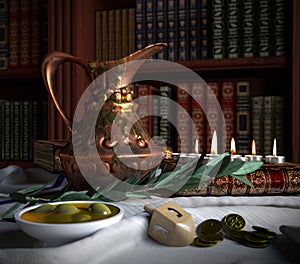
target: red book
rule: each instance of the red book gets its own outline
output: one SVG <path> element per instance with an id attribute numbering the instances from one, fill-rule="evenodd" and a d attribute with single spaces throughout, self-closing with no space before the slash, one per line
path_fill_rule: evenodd
<path id="1" fill-rule="evenodd" d="M 190 140 L 190 123 L 189 121 L 190 107 L 189 84 L 187 83 L 179 83 L 176 92 L 176 96 L 177 102 L 182 108 L 177 107 L 177 122 L 176 126 L 178 134 L 177 137 L 177 152 L 182 153 L 187 153 L 191 152 L 192 148 Z M 180 88 L 185 88 L 183 89 Z"/>
<path id="2" fill-rule="evenodd" d="M 209 82 L 207 83 L 210 89 L 207 90 L 206 99 L 207 107 L 207 111 L 206 115 L 208 122 L 207 121 L 206 138 L 206 147 L 207 153 L 211 153 L 211 148 L 212 136 L 214 131 L 217 131 L 218 143 L 218 150 L 220 145 L 219 142 L 221 142 L 221 136 L 219 132 L 220 131 L 221 131 L 219 126 L 220 124 L 220 120 L 218 104 L 220 104 L 221 98 L 220 83 L 218 82 Z"/>
<path id="3" fill-rule="evenodd" d="M 230 150 L 231 144 L 231 138 L 235 138 L 235 86 L 234 82 L 223 82 L 222 85 L 222 96 L 221 103 L 222 111 L 224 116 L 226 127 L 226 138 L 224 137 L 222 141 L 222 142 L 226 141 L 225 151 L 228 152 L 232 150 Z"/>
<path id="4" fill-rule="evenodd" d="M 225 176 L 212 179 L 208 186 L 180 191 L 177 195 L 184 196 L 205 196 L 209 195 L 216 196 L 222 196 L 226 195 L 237 196 L 266 195 L 300 194 L 300 167 L 296 165 L 282 165 L 276 166 L 263 165 L 261 168 L 244 176 L 253 184 L 254 188 L 251 187 L 231 176 Z"/>
<path id="5" fill-rule="evenodd" d="M 31 61 L 31 54 L 32 56 L 31 47 L 31 43 L 32 45 L 31 38 L 31 1 L 29 0 L 21 0 L 21 66 L 26 67 L 30 67 Z"/>
<path id="6" fill-rule="evenodd" d="M 191 114 L 193 122 L 196 127 L 197 133 L 192 132 L 192 146 L 196 146 L 196 140 L 198 140 L 198 150 L 194 149 L 200 153 L 202 153 L 206 145 L 206 122 L 204 110 L 203 110 L 205 106 L 206 102 L 205 97 L 206 99 L 206 93 L 205 84 L 197 83 L 192 83 L 191 88 L 192 101 L 191 106 L 192 104 Z"/>
<path id="7" fill-rule="evenodd" d="M 20 10 L 21 6 L 19 0 L 10 0 L 9 5 L 9 21 L 10 19 L 9 28 L 9 67 L 12 68 L 16 68 L 20 66 L 20 44 L 21 40 L 20 35 L 20 28 L 21 24 L 20 17 Z"/>
<path id="8" fill-rule="evenodd" d="M 32 0 L 32 11 L 31 15 L 32 17 L 32 21 L 31 30 L 32 28 L 31 36 L 31 40 L 32 44 L 31 47 L 32 57 L 31 55 L 32 66 L 36 66 L 40 65 L 41 59 L 41 51 L 42 27 L 42 2 L 39 0 Z"/>

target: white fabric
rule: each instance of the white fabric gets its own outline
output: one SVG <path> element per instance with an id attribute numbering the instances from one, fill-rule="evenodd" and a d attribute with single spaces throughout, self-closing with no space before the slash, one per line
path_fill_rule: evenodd
<path id="1" fill-rule="evenodd" d="M 81 264 L 85 263 L 94 264 L 132 264 L 136 263 L 147 264 L 169 264 L 184 263 L 217 264 L 238 263 L 242 264 L 263 263 L 269 264 L 276 263 L 299 263 L 300 257 L 300 243 L 296 244 L 299 238 L 292 229 L 300 227 L 300 196 L 277 196 L 233 197 L 223 197 L 183 197 L 163 199 L 157 198 L 142 200 L 131 200 L 120 202 L 126 212 L 123 220 L 119 223 L 107 228 L 103 229 L 88 237 L 62 246 L 54 247 L 43 247 L 41 243 L 31 238 L 22 232 L 15 223 L 0 222 L 0 263 L 11 264 L 25 263 L 30 264 L 50 264 L 54 263 L 71 264 Z M 278 238 L 273 241 L 269 247 L 261 249 L 249 248 L 227 239 L 210 248 L 201 248 L 192 246 L 182 247 L 168 247 L 159 244 L 146 235 L 150 216 L 142 210 L 145 204 L 151 204 L 156 207 L 170 200 L 174 201 L 192 214 L 196 226 L 204 220 L 212 218 L 220 220 L 228 213 L 237 213 L 243 216 L 247 222 L 246 230 L 251 230 L 252 224 L 272 229 L 278 234 Z M 0 208 L 0 214 L 4 212 L 12 204 L 2 204 Z M 282 235 L 280 229 L 284 230 L 291 236 Z"/>

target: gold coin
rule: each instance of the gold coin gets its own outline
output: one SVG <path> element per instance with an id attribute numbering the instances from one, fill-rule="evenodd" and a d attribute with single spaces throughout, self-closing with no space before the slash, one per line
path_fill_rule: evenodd
<path id="1" fill-rule="evenodd" d="M 237 214 L 229 214 L 225 216 L 222 221 L 225 226 L 226 227 L 232 230 L 236 230 L 236 231 L 245 229 L 246 223 L 243 217 Z"/>
<path id="2" fill-rule="evenodd" d="M 209 219 L 199 224 L 196 230 L 196 234 L 197 232 L 198 236 L 202 233 L 203 234 L 216 234 L 222 231 L 223 226 L 221 222 L 215 219 Z"/>
<path id="3" fill-rule="evenodd" d="M 268 241 L 264 243 L 255 243 L 247 241 L 245 241 L 241 242 L 241 243 L 249 247 L 256 248 L 264 248 L 270 245 L 270 241 Z"/>
<path id="4" fill-rule="evenodd" d="M 207 242 L 203 241 L 198 237 L 197 236 L 194 240 L 194 245 L 198 246 L 199 247 L 209 247 L 213 246 L 217 244 L 217 242 Z"/>
<path id="5" fill-rule="evenodd" d="M 223 241 L 223 234 L 224 233 L 220 232 L 216 234 L 205 234 L 201 233 L 199 236 L 199 239 L 202 241 L 210 243 L 219 242 Z"/>
<path id="6" fill-rule="evenodd" d="M 269 242 L 269 240 L 261 237 L 257 236 L 251 232 L 245 232 L 244 236 L 245 240 L 246 241 L 253 244 L 264 244 Z"/>
<path id="7" fill-rule="evenodd" d="M 254 233 L 258 235 L 259 236 L 261 236 L 268 239 L 275 239 L 277 236 L 277 234 L 273 231 L 269 229 L 257 226 L 252 226 L 253 229 L 257 231 L 252 233 Z"/>

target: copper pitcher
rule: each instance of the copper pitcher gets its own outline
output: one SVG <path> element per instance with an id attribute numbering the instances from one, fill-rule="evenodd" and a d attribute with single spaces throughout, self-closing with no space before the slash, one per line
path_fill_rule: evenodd
<path id="1" fill-rule="evenodd" d="M 104 103 L 99 113 L 95 127 L 95 133 L 94 137 L 98 153 L 107 170 L 99 173 L 100 178 L 108 172 L 118 179 L 123 180 L 129 177 L 142 177 L 152 169 L 149 163 L 149 169 L 140 170 L 139 166 L 127 166 L 128 162 L 124 163 L 118 161 L 118 157 L 114 151 L 114 147 L 120 142 L 111 140 L 110 133 L 114 117 L 117 113 L 121 111 L 125 104 L 128 108 L 128 103 L 132 103 L 133 91 L 130 84 L 123 87 L 116 87 L 108 90 L 103 87 Z M 62 52 L 55 51 L 46 55 L 41 65 L 43 80 L 56 108 L 63 119 L 66 125 L 73 134 L 72 125 L 73 121 L 65 113 L 55 93 L 55 84 L 54 79 L 56 70 L 61 63 L 68 62 L 73 62 L 81 66 L 85 71 L 86 75 L 90 78 L 91 82 L 95 81 L 100 75 L 112 68 L 125 63 L 149 58 L 167 45 L 163 43 L 159 43 L 150 45 L 119 60 L 103 62 L 97 61 L 92 61 Z M 67 178 L 74 190 L 85 190 L 93 187 L 82 174 L 74 156 L 74 143 L 71 138 L 60 153 L 60 160 Z M 134 129 L 130 130 L 125 143 L 129 145 L 134 155 L 140 158 L 147 157 L 151 155 L 162 159 L 162 152 L 160 148 L 155 148 L 155 151 L 149 148 L 150 137 L 148 133 L 144 128 L 140 120 L 134 124 Z M 134 104 L 130 104 L 130 109 L 134 112 L 136 108 Z M 130 162 L 132 154 L 125 158 Z M 118 140 L 123 140 L 121 136 Z M 126 122 L 131 120 L 125 120 Z"/>

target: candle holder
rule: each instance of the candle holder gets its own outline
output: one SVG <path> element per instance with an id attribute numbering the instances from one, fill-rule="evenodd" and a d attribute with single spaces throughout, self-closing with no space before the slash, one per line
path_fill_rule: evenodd
<path id="1" fill-rule="evenodd" d="M 265 158 L 265 162 L 268 163 L 273 164 L 284 163 L 285 161 L 285 157 L 283 156 L 277 156 L 271 155 L 267 155 Z"/>
<path id="2" fill-rule="evenodd" d="M 237 160 L 241 160 L 242 159 L 242 155 L 237 154 L 233 154 L 232 156 L 231 154 L 231 161 Z"/>
<path id="3" fill-rule="evenodd" d="M 261 155 L 245 155 L 246 161 L 262 161 L 263 160 L 263 156 Z"/>

